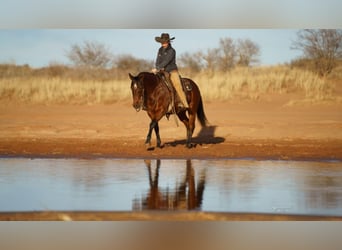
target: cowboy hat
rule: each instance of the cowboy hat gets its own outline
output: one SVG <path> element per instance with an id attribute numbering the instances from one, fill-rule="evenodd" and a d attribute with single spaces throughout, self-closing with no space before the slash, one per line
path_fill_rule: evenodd
<path id="1" fill-rule="evenodd" d="M 155 37 L 155 40 L 160 43 L 165 43 L 170 41 L 176 38 L 174 37 L 170 38 L 169 34 L 167 33 L 162 33 L 160 37 Z"/>

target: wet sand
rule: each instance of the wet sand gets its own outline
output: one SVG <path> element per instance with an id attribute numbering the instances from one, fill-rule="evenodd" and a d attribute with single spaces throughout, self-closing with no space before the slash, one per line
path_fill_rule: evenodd
<path id="1" fill-rule="evenodd" d="M 14 220 L 15 221 L 25 221 L 29 220 L 40 221 L 114 221 L 271 221 L 342 221 L 342 216 L 299 215 L 293 214 L 280 214 L 246 213 L 229 213 L 207 212 L 196 212 L 186 211 L 168 212 L 154 211 L 132 212 L 100 212 L 92 211 L 88 212 L 62 211 L 64 212 L 56 211 L 50 211 L 46 212 L 16 212 L 0 213 L 0 221 Z"/>
<path id="2" fill-rule="evenodd" d="M 190 149 L 186 148 L 183 141 L 169 144 L 160 149 L 158 148 L 146 149 L 144 145 L 134 140 L 102 139 L 103 140 L 93 139 L 68 138 L 48 139 L 34 139 L 21 138 L 17 139 L 5 139 L 0 142 L 0 153 L 2 157 L 58 158 L 66 158 L 70 157 L 83 158 L 94 158 L 98 157 L 109 158 L 132 158 L 155 159 L 216 159 L 234 159 L 281 160 L 342 160 L 342 140 L 310 140 L 300 139 L 284 140 L 274 139 L 262 140 L 258 139 L 240 140 L 234 140 L 218 144 L 207 143 L 207 142 L 197 144 L 194 148 Z"/>

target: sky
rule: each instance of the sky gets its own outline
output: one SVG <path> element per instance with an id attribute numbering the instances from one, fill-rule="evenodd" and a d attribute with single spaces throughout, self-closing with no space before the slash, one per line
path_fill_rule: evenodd
<path id="1" fill-rule="evenodd" d="M 305 27 L 336 28 L 341 25 L 341 18 L 342 0 L 336 0 L 218 0 L 203 1 L 193 0 L 175 0 L 169 1 L 155 0 L 39 0 L 1 0 L 0 17 L 0 27 L 13 28 L 21 27 L 30 28 L 40 28 L 44 27 L 55 28 L 106 28 L 110 27 L 121 28 L 225 28 L 229 27 L 242 28 L 290 28 Z"/>
<path id="2" fill-rule="evenodd" d="M 156 54 L 160 44 L 156 42 L 154 38 L 164 32 L 168 33 L 176 38 L 172 44 L 177 52 L 177 58 L 182 54 L 187 52 L 191 53 L 199 51 L 205 51 L 210 48 L 218 48 L 220 38 L 231 38 L 237 41 L 239 39 L 250 39 L 260 46 L 260 65 L 274 65 L 289 62 L 300 55 L 300 51 L 291 49 L 292 42 L 296 39 L 298 30 L 294 29 L 9 29 L 5 30 L 0 30 L 0 63 L 13 63 L 19 65 L 27 64 L 34 68 L 47 66 L 54 63 L 71 64 L 70 60 L 66 56 L 72 45 L 76 44 L 81 45 L 86 41 L 95 41 L 103 44 L 115 55 L 129 54 L 137 58 L 149 60 L 155 60 Z"/>
<path id="3" fill-rule="evenodd" d="M 40 67 L 47 66 L 51 63 L 70 63 L 65 55 L 73 44 L 81 45 L 85 41 L 95 41 L 106 45 L 114 55 L 129 54 L 141 59 L 154 60 L 159 45 L 154 41 L 154 37 L 166 32 L 176 37 L 173 43 L 178 56 L 186 52 L 193 52 L 218 47 L 220 38 L 250 39 L 260 46 L 260 65 L 270 65 L 289 62 L 299 56 L 302 52 L 291 49 L 291 44 L 296 38 L 296 32 L 303 28 L 342 28 L 342 0 L 218 0 L 203 1 L 193 0 L 174 0 L 170 2 L 157 0 L 133 0 L 127 1 L 115 0 L 1 0 L 0 17 L 0 63 L 28 64 L 33 67 Z"/>

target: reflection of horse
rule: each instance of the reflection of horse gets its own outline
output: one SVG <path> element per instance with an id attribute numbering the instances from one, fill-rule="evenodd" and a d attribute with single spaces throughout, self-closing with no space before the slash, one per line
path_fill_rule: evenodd
<path id="1" fill-rule="evenodd" d="M 160 139 L 158 122 L 163 116 L 167 114 L 169 107 L 172 102 L 172 96 L 168 87 L 160 76 L 147 72 L 142 72 L 135 76 L 129 74 L 131 81 L 131 87 L 133 99 L 133 107 L 139 112 L 141 108 L 145 108 L 151 120 L 145 144 L 150 145 L 152 131 L 154 128 L 157 140 L 157 147 L 161 147 L 161 141 Z M 206 126 L 207 120 L 204 111 L 203 104 L 199 88 L 191 79 L 185 78 L 181 79 L 189 86 L 189 90 L 186 90 L 186 96 L 189 104 L 188 113 L 188 118 L 186 114 L 186 110 L 179 109 L 178 105 L 175 105 L 175 110 L 179 119 L 183 122 L 187 130 L 187 137 L 186 144 L 188 148 L 192 147 L 191 140 L 195 127 L 195 121 L 197 116 L 202 127 Z M 178 101 L 176 97 L 174 101 Z"/>
<path id="2" fill-rule="evenodd" d="M 154 177 L 152 174 L 151 164 L 151 160 L 144 160 L 148 171 L 149 181 L 149 191 L 146 196 L 141 199 L 143 200 L 134 200 L 134 208 L 139 209 L 152 209 L 169 210 L 184 209 L 191 210 L 200 208 L 202 204 L 203 196 L 205 185 L 205 172 L 202 172 L 196 188 L 195 173 L 190 160 L 186 160 L 186 173 L 185 177 L 181 183 L 177 185 L 175 191 L 171 192 L 169 187 L 165 188 L 159 188 L 159 171 L 161 162 L 158 158 L 156 161 L 156 167 Z"/>

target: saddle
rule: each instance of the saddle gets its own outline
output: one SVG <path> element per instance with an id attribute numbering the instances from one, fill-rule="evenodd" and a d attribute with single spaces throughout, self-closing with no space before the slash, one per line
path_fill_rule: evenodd
<path id="1" fill-rule="evenodd" d="M 165 71 L 159 71 L 157 74 L 157 75 L 167 87 L 170 93 L 171 97 L 171 102 L 168 110 L 166 114 L 167 120 L 171 114 L 176 114 L 175 105 L 180 102 L 172 83 L 170 77 L 170 73 L 169 73 Z M 189 81 L 186 81 L 184 78 L 180 77 L 182 88 L 185 93 L 190 92 L 192 91 L 192 87 Z"/>

